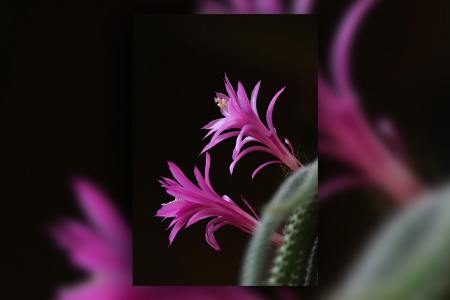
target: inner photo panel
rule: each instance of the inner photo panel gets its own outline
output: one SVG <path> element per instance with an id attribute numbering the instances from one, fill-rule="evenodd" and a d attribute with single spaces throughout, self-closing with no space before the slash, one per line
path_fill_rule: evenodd
<path id="1" fill-rule="evenodd" d="M 135 17 L 133 37 L 133 178 L 133 272 L 135 285 L 235 285 L 240 283 L 240 274 L 246 248 L 252 236 L 255 217 L 249 206 L 259 215 L 282 183 L 296 166 L 294 161 L 287 162 L 291 154 L 303 165 L 313 162 L 317 156 L 317 102 L 316 98 L 317 56 L 317 30 L 316 17 L 308 15 L 148 15 Z M 270 130 L 265 114 L 274 95 L 284 87 L 273 109 L 273 125 L 281 142 L 276 151 L 286 162 L 267 165 L 252 179 L 252 172 L 261 164 L 279 159 L 272 154 L 256 151 L 243 156 L 230 175 L 230 166 L 238 135 L 233 135 L 208 150 L 211 157 L 209 175 L 210 183 L 216 194 L 225 202 L 217 204 L 211 195 L 201 195 L 187 183 L 182 187 L 173 187 L 168 193 L 166 185 L 175 185 L 175 180 L 184 181 L 181 174 L 175 179 L 169 168 L 168 161 L 176 165 L 193 185 L 198 186 L 194 172 L 195 164 L 204 177 L 206 154 L 200 154 L 215 133 L 204 139 L 208 131 L 201 128 L 213 120 L 225 117 L 230 110 L 236 109 L 224 84 L 225 76 L 229 78 L 232 88 L 236 91 L 240 81 L 249 99 L 257 83 L 261 81 L 257 98 L 258 121 Z M 176 215 L 181 228 L 168 246 L 172 227 L 167 229 L 174 218 L 157 216 L 162 207 Z M 182 207 L 183 195 L 192 203 L 180 210 L 167 204 L 177 200 Z M 253 125 L 246 127 L 250 135 L 255 134 L 264 139 L 268 136 L 261 133 L 264 129 L 251 129 Z M 186 228 L 181 224 L 192 217 L 195 212 L 200 220 Z M 248 139 L 241 152 L 247 147 L 258 146 L 258 142 Z M 165 181 L 166 188 L 161 186 L 160 180 Z M 209 210 L 207 200 L 214 206 Z M 239 89 L 238 96 L 242 98 L 243 92 Z M 201 219 L 202 214 L 210 216 Z"/>

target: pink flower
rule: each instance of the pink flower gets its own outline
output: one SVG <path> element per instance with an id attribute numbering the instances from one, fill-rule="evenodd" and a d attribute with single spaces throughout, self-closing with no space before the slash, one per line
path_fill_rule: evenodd
<path id="1" fill-rule="evenodd" d="M 257 107 L 257 98 L 260 86 L 260 81 L 256 84 L 249 99 L 245 90 L 241 82 L 238 83 L 237 93 L 233 88 L 227 77 L 225 77 L 225 87 L 228 94 L 216 93 L 215 101 L 220 108 L 223 118 L 213 120 L 203 128 L 209 130 L 205 138 L 212 135 L 210 141 L 201 152 L 204 153 L 226 139 L 237 137 L 235 147 L 232 156 L 233 160 L 230 166 L 230 173 L 233 173 L 234 168 L 238 161 L 246 155 L 256 151 L 264 152 L 272 155 L 277 159 L 266 162 L 254 170 L 252 178 L 262 169 L 271 164 L 284 164 L 292 170 L 298 169 L 301 165 L 294 154 L 293 148 L 289 140 L 285 138 L 283 143 L 280 139 L 273 124 L 273 110 L 277 100 L 284 90 L 284 87 L 274 95 L 268 107 L 266 114 L 266 120 L 267 126 L 262 122 L 258 114 Z M 256 143 L 258 144 L 245 148 L 243 147 L 248 143 Z"/>
<path id="2" fill-rule="evenodd" d="M 137 289 L 131 286 L 132 276 L 131 259 L 132 255 L 131 242 L 131 233 L 127 225 L 112 205 L 107 196 L 87 180 L 77 178 L 74 182 L 74 187 L 81 207 L 87 217 L 87 222 L 66 219 L 54 228 L 53 235 L 59 246 L 68 252 L 74 265 L 88 272 L 90 279 L 78 285 L 65 288 L 58 293 L 57 300 L 85 300 L 96 299 L 100 300 L 119 299 L 150 299 L 141 295 L 145 289 Z"/>
<path id="3" fill-rule="evenodd" d="M 290 1 L 289 5 L 285 5 L 282 0 L 231 0 L 227 1 L 213 0 L 204 0 L 200 2 L 200 6 L 199 11 L 203 13 L 224 14 L 224 13 L 249 14 L 271 14 L 292 13 L 303 14 L 311 12 L 314 0 L 294 0 Z"/>
<path id="4" fill-rule="evenodd" d="M 400 139 L 391 123 L 387 120 L 383 120 L 381 130 L 378 134 L 374 132 L 369 122 L 365 117 L 360 107 L 357 93 L 352 83 L 350 68 L 351 50 L 357 30 L 376 0 L 360 0 L 353 5 L 342 22 L 335 37 L 331 53 L 331 72 L 330 80 L 325 79 L 323 73 L 319 74 L 319 111 L 319 151 L 323 154 L 340 161 L 354 168 L 355 174 L 340 176 L 320 186 L 319 193 L 321 198 L 326 194 L 348 187 L 371 184 L 379 187 L 399 203 L 403 203 L 419 192 L 423 187 L 409 167 L 404 156 L 404 149 Z"/>
<path id="5" fill-rule="evenodd" d="M 212 187 L 209 178 L 210 160 L 210 155 L 206 152 L 205 178 L 196 166 L 194 172 L 197 184 L 192 183 L 178 167 L 174 163 L 168 162 L 169 168 L 175 180 L 168 178 L 164 178 L 160 181 L 167 193 L 176 198 L 173 201 L 162 205 L 155 216 L 166 218 L 174 218 L 168 227 L 173 227 L 169 236 L 169 243 L 171 244 L 177 234 L 182 228 L 186 228 L 199 221 L 204 219 L 213 218 L 207 223 L 205 236 L 208 244 L 216 250 L 221 250 L 214 236 L 215 231 L 226 225 L 232 225 L 248 233 L 252 233 L 255 229 L 258 223 L 258 217 L 246 200 L 245 203 L 252 212 L 253 216 L 241 209 L 235 202 L 225 195 L 221 196 L 216 193 Z"/>
<path id="6" fill-rule="evenodd" d="M 245 300 L 263 300 L 263 298 L 255 294 L 251 289 L 238 287 L 145 287 L 132 285 L 132 272 L 131 233 L 129 227 L 117 211 L 108 197 L 92 183 L 83 179 L 73 181 L 78 201 L 88 221 L 65 220 L 55 227 L 52 233 L 58 245 L 68 253 L 74 266 L 82 269 L 88 273 L 88 279 L 74 285 L 61 289 L 56 296 L 56 300 L 197 300 L 224 300 L 228 299 Z M 291 299 L 292 295 L 283 295 L 283 299 Z"/>

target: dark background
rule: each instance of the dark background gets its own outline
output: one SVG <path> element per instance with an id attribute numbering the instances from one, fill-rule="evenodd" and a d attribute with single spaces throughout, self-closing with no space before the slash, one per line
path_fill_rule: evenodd
<path id="1" fill-rule="evenodd" d="M 56 248 L 54 241 L 49 236 L 49 227 L 63 217 L 81 217 L 70 187 L 70 179 L 76 175 L 87 176 L 105 188 L 118 203 L 125 216 L 131 220 L 130 180 L 131 166 L 131 65 L 132 15 L 136 12 L 141 13 L 190 12 L 193 8 L 192 1 L 181 0 L 169 1 L 120 1 L 114 0 L 102 2 L 84 1 L 26 1 L 17 0 L 0 2 L 0 33 L 1 39 L 0 74 L 0 198 L 2 202 L 0 224 L 1 246 L 0 277 L 2 289 L 2 298 L 15 299 L 51 299 L 58 287 L 85 278 L 84 274 L 74 269 L 65 253 Z"/>
<path id="2" fill-rule="evenodd" d="M 179 233 L 169 249 L 168 244 L 169 231 L 165 230 L 170 223 L 154 216 L 160 205 L 173 200 L 160 186 L 157 180 L 162 176 L 171 176 L 165 161 L 172 160 L 192 179 L 194 163 L 203 169 L 205 156 L 198 156 L 206 141 L 201 141 L 206 131 L 199 130 L 208 122 L 221 116 L 219 109 L 214 102 L 215 91 L 225 92 L 223 81 L 225 71 L 236 88 L 238 80 L 243 82 L 249 96 L 257 80 L 262 80 L 258 101 L 259 112 L 265 123 L 265 111 L 273 95 L 283 86 L 287 87 L 277 103 L 274 113 L 274 122 L 280 136 L 289 138 L 300 155 L 303 164 L 312 161 L 316 156 L 317 119 L 316 94 L 317 38 L 315 17 L 298 15 L 280 16 L 148 16 L 135 17 L 133 45 L 133 185 L 134 283 L 142 285 L 185 284 L 204 284 L 229 285 L 237 283 L 243 254 L 249 235 L 229 225 L 215 233 L 222 251 L 217 252 L 206 243 L 204 236 L 207 221 L 202 221 Z M 251 182 L 250 176 L 253 169 L 271 157 L 260 153 L 250 155 L 239 162 L 232 177 L 228 170 L 235 139 L 230 139 L 210 151 L 212 156 L 211 178 L 213 186 L 220 195 L 227 194 L 242 207 L 240 196 L 244 195 L 257 211 L 267 202 L 285 176 L 282 169 L 275 165 L 264 170 Z"/>

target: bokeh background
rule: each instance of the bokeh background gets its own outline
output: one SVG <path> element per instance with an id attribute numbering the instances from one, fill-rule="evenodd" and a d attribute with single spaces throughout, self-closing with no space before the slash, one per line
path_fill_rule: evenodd
<path id="1" fill-rule="evenodd" d="M 412 166 L 421 179 L 432 186 L 446 180 L 450 176 L 448 155 L 450 148 L 450 141 L 447 137 L 449 125 L 450 73 L 450 41 L 450 4 L 442 1 L 424 4 L 417 1 L 401 1 L 379 1 L 365 20 L 358 34 L 352 56 L 354 81 L 362 100 L 361 104 L 369 120 L 374 123 L 380 117 L 388 117 L 394 122 L 406 144 Z M 321 287 L 327 286 L 339 280 L 370 237 L 394 210 L 389 200 L 374 188 L 364 188 L 341 193 L 328 199 L 320 207 L 320 234 L 321 238 L 320 267 Z M 320 61 L 321 65 L 327 67 L 329 48 L 339 20 L 353 1 L 321 1 L 318 8 L 320 15 L 319 29 Z M 320 176 L 323 180 L 334 174 L 340 174 L 346 170 L 344 166 L 322 159 L 320 166 Z"/>
<path id="2" fill-rule="evenodd" d="M 303 163 L 311 162 L 317 155 L 317 110 L 316 97 L 317 41 L 316 20 L 314 16 L 289 15 L 281 16 L 158 16 L 152 15 L 135 17 L 133 34 L 133 204 L 134 258 L 134 282 L 139 285 L 200 284 L 228 285 L 237 284 L 243 255 L 250 236 L 231 226 L 226 226 L 215 234 L 222 251 L 216 252 L 204 240 L 206 221 L 201 221 L 180 232 L 169 249 L 166 229 L 170 222 L 154 217 L 161 204 L 174 200 L 160 186 L 158 179 L 162 176 L 171 177 L 166 161 L 174 161 L 193 180 L 193 167 L 195 163 L 203 170 L 204 156 L 198 157 L 207 140 L 201 140 L 207 131 L 199 130 L 210 121 L 221 116 L 220 110 L 214 102 L 215 92 L 225 92 L 223 81 L 225 71 L 236 88 L 238 80 L 242 81 L 249 96 L 258 80 L 262 80 L 258 101 L 259 113 L 265 121 L 265 112 L 273 95 L 285 85 L 287 90 L 280 96 L 274 111 L 274 121 L 279 135 L 290 140 Z M 220 195 L 227 194 L 242 207 L 241 194 L 259 211 L 269 200 L 286 175 L 280 166 L 275 165 L 266 169 L 251 180 L 252 170 L 268 159 L 268 155 L 258 153 L 250 155 L 239 162 L 232 177 L 228 171 L 235 139 L 230 139 L 210 151 L 212 158 L 211 180 L 214 188 Z"/>

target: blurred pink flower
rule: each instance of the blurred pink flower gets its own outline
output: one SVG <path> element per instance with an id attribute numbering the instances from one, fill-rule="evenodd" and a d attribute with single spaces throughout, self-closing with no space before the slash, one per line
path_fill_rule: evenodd
<path id="1" fill-rule="evenodd" d="M 273 110 L 278 98 L 284 90 L 283 88 L 275 94 L 268 107 L 266 114 L 266 120 L 267 126 L 262 122 L 258 114 L 257 107 L 257 98 L 260 86 L 260 82 L 257 83 L 252 92 L 250 101 L 241 82 L 239 82 L 236 93 L 227 77 L 225 77 L 225 85 L 228 95 L 220 93 L 216 93 L 215 101 L 221 110 L 223 117 L 212 121 L 203 128 L 209 130 L 205 138 L 212 135 L 210 142 L 202 149 L 202 154 L 225 140 L 237 136 L 235 147 L 232 156 L 233 160 L 230 166 L 230 173 L 232 173 L 237 162 L 247 154 L 257 151 L 268 153 L 276 157 L 276 160 L 272 160 L 261 165 L 253 171 L 252 178 L 262 169 L 271 164 L 284 164 L 292 170 L 298 169 L 301 165 L 294 153 L 293 148 L 289 140 L 285 138 L 283 143 L 279 138 L 273 124 Z M 259 143 L 257 145 L 251 146 L 244 149 L 243 146 L 253 142 Z"/>
<path id="2" fill-rule="evenodd" d="M 241 14 L 273 14 L 290 13 L 305 14 L 311 12 L 314 0 L 293 0 L 289 1 L 289 5 L 285 5 L 284 0 L 227 0 L 222 1 L 220 0 L 202 0 L 198 9 L 201 13 L 220 14 L 230 13 Z"/>
<path id="3" fill-rule="evenodd" d="M 339 26 L 331 51 L 331 67 L 329 80 L 325 79 L 323 72 L 319 73 L 318 85 L 319 89 L 318 101 L 319 129 L 319 152 L 353 167 L 356 172 L 353 174 L 340 176 L 320 185 L 319 194 L 321 198 L 335 191 L 353 186 L 366 185 L 376 185 L 399 203 L 405 202 L 418 193 L 423 187 L 406 162 L 401 140 L 392 124 L 387 119 L 383 120 L 380 133 L 375 133 L 360 107 L 356 90 L 352 83 L 351 76 L 351 51 L 357 31 L 365 17 L 377 0 L 359 0 L 353 4 Z M 380 136 L 386 137 L 383 141 Z"/>
<path id="4" fill-rule="evenodd" d="M 221 196 L 216 193 L 210 184 L 209 173 L 211 159 L 209 153 L 206 153 L 205 178 L 196 166 L 194 172 L 198 186 L 191 182 L 179 168 L 173 163 L 169 162 L 169 168 L 175 180 L 168 178 L 164 178 L 160 181 L 166 192 L 176 199 L 166 204 L 163 204 L 155 216 L 166 218 L 174 218 L 168 227 L 173 227 L 169 236 L 170 245 L 179 231 L 203 219 L 212 218 L 207 224 L 205 237 L 208 244 L 216 250 L 221 250 L 214 236 L 215 231 L 226 225 L 232 225 L 248 233 L 253 233 L 258 223 L 257 215 L 245 199 L 243 200 L 253 214 L 253 216 L 241 209 L 235 202 L 225 195 Z"/>
<path id="5" fill-rule="evenodd" d="M 243 300 L 264 300 L 249 288 L 237 287 L 156 287 L 132 286 L 132 270 L 131 233 L 129 227 L 117 211 L 112 202 L 103 192 L 92 183 L 84 179 L 78 179 L 73 182 L 78 201 L 87 219 L 85 222 L 76 220 L 64 220 L 53 229 L 52 233 L 59 246 L 67 252 L 73 264 L 87 272 L 89 277 L 84 281 L 74 285 L 62 288 L 57 294 L 56 300 L 198 300 L 226 300 L 230 299 Z M 291 299 L 292 295 L 283 295 L 283 299 Z M 290 292 L 285 290 L 279 292 Z"/>
<path id="6" fill-rule="evenodd" d="M 95 299 L 99 300 L 120 299 L 152 299 L 146 296 L 146 290 L 132 287 L 132 273 L 131 260 L 132 254 L 131 245 L 131 233 L 127 225 L 118 213 L 107 196 L 90 182 L 83 179 L 76 179 L 73 184 L 80 206 L 89 221 L 85 222 L 65 219 L 53 229 L 53 235 L 59 246 L 67 251 L 73 264 L 89 273 L 90 279 L 77 285 L 64 288 L 58 293 L 57 300 L 86 300 Z"/>

